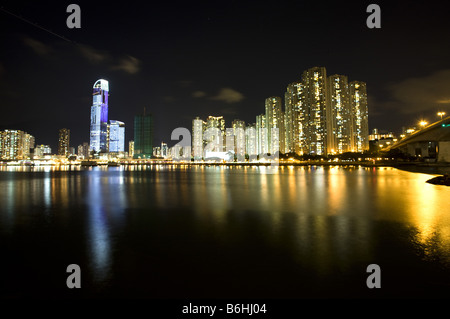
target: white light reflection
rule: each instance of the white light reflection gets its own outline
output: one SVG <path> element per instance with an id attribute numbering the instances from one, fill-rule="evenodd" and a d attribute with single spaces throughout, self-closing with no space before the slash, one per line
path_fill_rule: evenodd
<path id="1" fill-rule="evenodd" d="M 51 188 L 52 180 L 50 171 L 45 170 L 44 177 L 43 183 L 44 183 L 43 187 L 44 195 L 44 205 L 46 209 L 44 210 L 48 213 L 51 208 L 52 202 L 52 186 Z"/>
<path id="2" fill-rule="evenodd" d="M 103 204 L 104 202 L 102 187 L 102 178 L 103 172 L 94 169 L 89 173 L 88 190 L 88 217 L 90 237 L 89 243 L 95 281 L 104 282 L 109 275 L 111 259 L 110 236 L 107 221 L 107 213 Z"/>

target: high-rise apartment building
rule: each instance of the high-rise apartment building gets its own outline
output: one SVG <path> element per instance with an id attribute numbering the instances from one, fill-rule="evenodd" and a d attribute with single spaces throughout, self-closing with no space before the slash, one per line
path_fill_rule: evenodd
<path id="1" fill-rule="evenodd" d="M 153 153 L 153 116 L 150 114 L 146 114 L 145 109 L 143 115 L 136 115 L 134 122 L 134 158 L 151 158 Z"/>
<path id="2" fill-rule="evenodd" d="M 206 124 L 205 128 L 219 128 L 221 132 L 225 132 L 225 119 L 222 117 L 224 116 L 208 116 L 207 121 L 206 119 Z"/>
<path id="3" fill-rule="evenodd" d="M 222 152 L 226 150 L 226 143 L 225 139 L 226 133 L 225 124 L 225 120 L 222 115 L 218 117 L 214 116 L 208 116 L 204 129 L 203 134 L 203 138 L 206 144 L 203 151 L 214 152 Z"/>
<path id="4" fill-rule="evenodd" d="M 301 144 L 302 147 L 301 154 L 328 155 L 327 142 L 327 122 L 330 111 L 327 101 L 327 80 L 326 69 L 323 67 L 313 67 L 303 72 L 302 77 L 302 99 L 303 99 L 300 112 L 301 130 L 302 139 Z"/>
<path id="5" fill-rule="evenodd" d="M 5 160 L 16 160 L 23 159 L 23 136 L 24 132 L 17 130 L 7 130 L 2 131 L 2 139 L 1 158 Z"/>
<path id="6" fill-rule="evenodd" d="M 69 148 L 70 146 L 70 130 L 66 128 L 63 128 L 59 130 L 58 147 L 58 155 L 65 156 L 71 155 L 70 154 Z"/>
<path id="7" fill-rule="evenodd" d="M 135 157 L 134 156 L 134 142 L 132 139 L 130 142 L 129 140 L 128 147 L 128 156 L 131 158 Z"/>
<path id="8" fill-rule="evenodd" d="M 366 83 L 359 81 L 353 81 L 349 83 L 350 99 L 351 110 L 353 118 L 351 128 L 351 145 L 352 151 L 357 152 L 362 152 L 369 149 L 369 136 L 368 115 L 367 92 Z"/>
<path id="9" fill-rule="evenodd" d="M 256 116 L 255 130 L 256 130 L 256 150 L 258 155 L 263 154 L 267 154 L 268 152 L 268 132 L 267 128 L 266 117 L 264 114 L 261 114 Z"/>
<path id="10" fill-rule="evenodd" d="M 23 151 L 23 158 L 26 159 L 30 159 L 31 157 L 31 150 L 34 149 L 35 145 L 35 137 L 25 132 L 23 132 L 23 145 L 22 143 Z"/>
<path id="11" fill-rule="evenodd" d="M 108 151 L 108 107 L 109 85 L 108 81 L 101 79 L 95 82 L 93 88 L 93 104 L 91 107 L 90 132 L 90 150 L 91 150 L 97 153 L 103 153 Z"/>
<path id="12" fill-rule="evenodd" d="M 192 122 L 192 155 L 195 161 L 196 160 L 201 160 L 203 157 L 203 143 L 204 145 L 203 136 L 204 128 L 206 124 L 203 120 L 198 117 L 196 117 Z"/>
<path id="13" fill-rule="evenodd" d="M 245 145 L 246 153 L 249 157 L 249 159 L 252 159 L 258 155 L 257 150 L 257 141 L 256 128 L 256 124 L 254 123 L 252 124 L 248 124 L 246 128 L 245 129 Z"/>
<path id="14" fill-rule="evenodd" d="M 327 128 L 328 154 L 339 154 L 351 151 L 351 122 L 352 114 L 350 106 L 348 79 L 346 75 L 333 75 L 328 77 L 328 81 L 327 83 L 328 89 L 327 96 L 330 115 L 327 120 Z"/>
<path id="15" fill-rule="evenodd" d="M 299 121 L 300 117 L 300 112 L 302 104 L 302 82 L 294 82 L 289 84 L 285 93 L 285 153 L 294 153 L 300 154 L 300 142 L 301 122 Z"/>
<path id="16" fill-rule="evenodd" d="M 232 133 L 233 135 L 234 153 L 236 156 L 238 161 L 241 161 L 245 160 L 246 148 L 245 149 L 246 144 L 245 125 L 245 121 L 236 119 L 232 121 Z M 227 138 L 227 144 L 228 142 L 228 136 Z"/>
<path id="17" fill-rule="evenodd" d="M 35 140 L 33 136 L 25 132 L 18 130 L 11 130 L 7 129 L 3 131 L 0 131 L 0 159 L 5 160 L 23 160 L 31 158 L 31 151 L 34 147 Z"/>
<path id="18" fill-rule="evenodd" d="M 284 126 L 284 114 L 282 111 L 282 103 L 281 98 L 277 96 L 266 98 L 265 103 L 265 112 L 266 122 L 268 133 L 268 152 L 273 154 L 281 151 L 283 154 L 285 149 Z"/>

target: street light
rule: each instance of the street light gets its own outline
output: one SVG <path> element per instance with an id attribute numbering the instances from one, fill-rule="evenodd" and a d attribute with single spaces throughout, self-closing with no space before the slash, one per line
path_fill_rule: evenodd
<path id="1" fill-rule="evenodd" d="M 426 121 L 422 120 L 419 124 L 420 126 L 425 127 L 428 123 Z"/>
<path id="2" fill-rule="evenodd" d="M 441 117 L 442 120 L 442 117 L 447 113 L 443 112 L 439 112 L 436 114 Z"/>

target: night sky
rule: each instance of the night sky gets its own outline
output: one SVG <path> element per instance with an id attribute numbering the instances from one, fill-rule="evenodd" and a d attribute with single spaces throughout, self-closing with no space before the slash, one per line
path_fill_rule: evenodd
<path id="1" fill-rule="evenodd" d="M 204 119 L 209 115 L 224 116 L 228 128 L 234 118 L 253 123 L 256 115 L 264 113 L 264 98 L 275 95 L 283 97 L 288 83 L 301 80 L 302 71 L 314 66 L 325 66 L 328 74 L 345 74 L 351 80 L 366 81 L 369 99 L 369 127 L 398 132 L 402 126 L 414 125 L 421 119 L 436 120 L 438 111 L 450 112 L 450 21 L 447 1 L 297 1 L 169 1 L 159 2 L 107 1 L 35 2 L 8 1 L 0 4 L 4 9 L 40 26 L 33 25 L 4 11 L 0 11 L 1 48 L 0 53 L 0 129 L 21 129 L 35 136 L 37 144 L 49 144 L 56 150 L 59 129 L 65 127 L 71 129 L 71 147 L 89 141 L 90 108 L 92 103 L 92 86 L 97 79 L 105 78 L 110 84 L 109 119 L 124 121 L 127 126 L 126 141 L 133 139 L 133 118 L 145 108 L 155 117 L 155 144 L 165 141 L 172 145 L 170 134 L 177 127 L 186 127 L 191 131 L 192 119 L 198 116 Z M 375 2 L 381 6 L 381 29 L 370 29 L 366 27 L 367 5 Z M 81 6 L 81 29 L 69 29 L 66 25 L 67 7 L 71 2 Z"/>

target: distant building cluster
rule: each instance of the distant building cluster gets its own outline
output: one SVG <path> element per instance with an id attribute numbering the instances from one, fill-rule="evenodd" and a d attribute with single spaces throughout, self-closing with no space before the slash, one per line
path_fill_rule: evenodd
<path id="1" fill-rule="evenodd" d="M 225 128 L 225 120 L 221 117 L 209 116 L 205 121 L 197 117 L 192 122 L 192 155 L 195 161 L 210 157 L 213 153 L 217 156 L 225 157 L 231 153 L 239 159 L 266 154 L 272 154 L 276 153 L 304 155 L 317 155 L 324 156 L 332 154 L 340 154 L 348 152 L 363 152 L 369 150 L 369 137 L 367 91 L 366 83 L 359 81 L 349 82 L 346 75 L 335 75 L 327 76 L 325 67 L 313 67 L 303 72 L 301 80 L 289 84 L 284 95 L 284 109 L 282 97 L 272 96 L 265 99 L 265 113 L 257 115 L 254 123 L 248 124 L 241 120 L 235 119 L 231 124 L 231 128 Z"/>
<path id="2" fill-rule="evenodd" d="M 34 137 L 26 132 L 19 130 L 11 130 L 7 129 L 0 132 L 0 160 L 25 160 L 31 158 L 32 150 L 34 149 L 35 139 Z"/>

